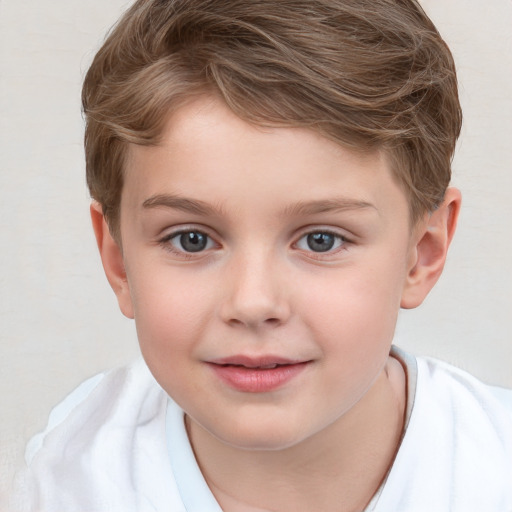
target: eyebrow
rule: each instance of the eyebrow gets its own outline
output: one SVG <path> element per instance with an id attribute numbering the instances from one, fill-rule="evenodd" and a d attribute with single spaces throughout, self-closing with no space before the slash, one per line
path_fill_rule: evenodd
<path id="1" fill-rule="evenodd" d="M 300 201 L 285 208 L 282 214 L 284 216 L 307 215 L 365 209 L 377 209 L 374 205 L 366 201 L 350 199 L 350 198 L 339 197 L 336 198 L 308 201 Z M 217 208 L 203 201 L 170 194 L 157 194 L 145 200 L 142 205 L 144 209 L 164 208 L 168 208 L 180 210 L 189 213 L 202 216 L 220 216 L 222 212 L 221 208 Z"/>
<path id="2" fill-rule="evenodd" d="M 144 201 L 142 205 L 144 209 L 162 208 L 170 208 L 180 210 L 189 213 L 202 216 L 208 216 L 219 215 L 222 210 L 200 200 L 191 199 L 171 194 L 159 194 L 150 197 Z"/>
<path id="3" fill-rule="evenodd" d="M 365 201 L 342 197 L 328 199 L 308 201 L 300 201 L 286 208 L 283 215 L 312 215 L 324 213 L 338 212 L 365 209 L 373 209 L 377 211 L 377 208 L 371 203 Z"/>

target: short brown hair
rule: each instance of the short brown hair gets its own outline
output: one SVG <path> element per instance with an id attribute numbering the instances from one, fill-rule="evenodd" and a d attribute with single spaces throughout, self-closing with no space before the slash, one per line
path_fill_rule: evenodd
<path id="1" fill-rule="evenodd" d="M 96 56 L 85 78 L 82 97 L 86 123 L 85 141 L 87 180 L 91 195 L 100 203 L 113 233 L 119 235 L 119 207 L 123 181 L 123 163 L 129 144 L 156 145 L 170 113 L 196 94 L 217 94 L 242 119 L 261 125 L 309 127 L 346 146 L 364 150 L 384 149 L 387 153 L 394 173 L 408 195 L 412 220 L 439 205 L 450 180 L 452 158 L 462 119 L 458 98 L 456 74 L 451 53 L 434 26 L 416 0 L 138 0 L 117 23 Z"/>

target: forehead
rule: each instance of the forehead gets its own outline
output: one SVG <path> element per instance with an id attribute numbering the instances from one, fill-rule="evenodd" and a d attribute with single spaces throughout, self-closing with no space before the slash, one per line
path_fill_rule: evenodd
<path id="1" fill-rule="evenodd" d="M 208 201 L 242 206 L 252 204 L 256 209 L 267 201 L 283 207 L 285 202 L 321 201 L 335 197 L 344 197 L 356 202 L 372 204 L 380 208 L 392 191 L 397 208 L 406 203 L 405 196 L 394 180 L 384 153 L 379 151 L 365 152 L 350 150 L 322 136 L 318 132 L 302 128 L 263 127 L 250 124 L 234 115 L 224 103 L 214 98 L 205 96 L 190 102 L 177 110 L 168 119 L 159 144 L 151 147 L 132 146 L 128 154 L 123 195 L 124 204 L 130 199 L 131 207 L 138 207 L 149 198 L 162 193 L 186 196 Z"/>

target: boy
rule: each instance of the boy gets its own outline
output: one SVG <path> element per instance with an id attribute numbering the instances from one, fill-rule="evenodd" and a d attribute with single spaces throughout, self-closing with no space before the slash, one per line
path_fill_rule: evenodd
<path id="1" fill-rule="evenodd" d="M 391 346 L 398 309 L 418 307 L 440 276 L 460 208 L 460 192 L 449 187 L 451 159 L 461 120 L 453 62 L 448 49 L 418 4 L 411 0 L 321 0 L 311 1 L 141 0 L 126 13 L 99 52 L 86 77 L 83 95 L 86 129 L 87 180 L 94 201 L 90 212 L 106 274 L 124 315 L 135 319 L 144 362 L 88 380 L 53 412 L 47 431 L 32 443 L 33 456 L 26 478 L 27 509 L 46 511 L 170 510 L 175 511 L 507 511 L 512 510 L 512 417 L 509 392 L 497 393 L 461 371 L 439 362 L 412 357 Z"/>

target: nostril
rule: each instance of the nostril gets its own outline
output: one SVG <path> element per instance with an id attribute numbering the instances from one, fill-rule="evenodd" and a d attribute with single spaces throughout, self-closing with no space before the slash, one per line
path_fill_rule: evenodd
<path id="1" fill-rule="evenodd" d="M 261 325 L 276 326 L 280 325 L 282 322 L 279 318 L 275 317 L 271 317 L 263 321 Z M 231 326 L 236 327 L 234 326 L 249 325 L 252 323 L 250 321 L 246 322 L 236 318 L 231 318 L 228 322 Z"/>
<path id="2" fill-rule="evenodd" d="M 237 327 L 244 326 L 252 328 L 261 327 L 276 327 L 286 323 L 290 312 L 287 302 L 270 294 L 256 293 L 246 294 L 238 293 L 228 297 L 219 305 L 219 315 L 223 322 L 228 324 L 233 327 Z"/>

